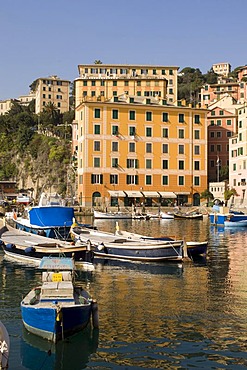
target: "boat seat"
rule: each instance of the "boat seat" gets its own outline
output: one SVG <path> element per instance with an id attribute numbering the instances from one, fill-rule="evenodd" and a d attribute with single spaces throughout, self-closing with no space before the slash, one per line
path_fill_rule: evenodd
<path id="1" fill-rule="evenodd" d="M 73 300 L 74 296 L 74 291 L 72 282 L 68 281 L 61 281 L 59 282 L 44 282 L 41 289 L 41 294 L 40 301 L 44 301 L 48 300 L 59 299 Z"/>

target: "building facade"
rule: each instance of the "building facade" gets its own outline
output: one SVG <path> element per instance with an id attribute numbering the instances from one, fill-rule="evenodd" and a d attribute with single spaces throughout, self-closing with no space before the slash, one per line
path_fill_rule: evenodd
<path id="1" fill-rule="evenodd" d="M 142 97 L 158 97 L 166 100 L 170 105 L 177 101 L 177 75 L 178 67 L 170 66 L 144 65 L 130 65 L 90 64 L 78 66 L 79 76 L 75 81 L 76 107 L 86 99 L 93 98 L 101 99 L 99 98 L 109 99 L 113 96 L 117 96 L 124 93 Z"/>
<path id="2" fill-rule="evenodd" d="M 225 63 L 219 63 L 213 64 L 212 68 L 214 72 L 215 73 L 219 75 L 222 75 L 227 77 L 228 75 L 231 71 L 231 65 L 229 63 L 223 62 Z"/>
<path id="3" fill-rule="evenodd" d="M 234 205 L 242 205 L 247 206 L 247 109 L 246 104 L 238 109 L 238 131 L 236 135 L 231 138 L 230 143 L 229 176 L 229 189 L 234 188 L 239 196 L 234 197 Z"/>
<path id="4" fill-rule="evenodd" d="M 73 127 L 73 137 L 77 148 L 78 168 L 78 198 L 80 205 L 90 207 L 99 205 L 103 206 L 114 205 L 126 206 L 143 203 L 148 204 L 163 204 L 167 198 L 180 204 L 200 204 L 200 193 L 207 188 L 207 110 L 203 109 L 167 105 L 165 99 L 137 97 L 124 94 L 106 101 L 85 101 L 76 107 L 76 117 Z"/>
<path id="5" fill-rule="evenodd" d="M 229 166 L 229 140 L 237 131 L 238 113 L 238 109 L 240 105 L 230 96 L 227 94 L 216 102 L 209 105 L 208 108 L 208 181 L 211 182 L 220 181 L 220 172 L 222 168 Z"/>
<path id="6" fill-rule="evenodd" d="M 51 77 L 38 78 L 35 91 L 35 113 L 37 114 L 41 112 L 47 104 L 53 104 L 61 114 L 62 113 L 69 111 L 69 99 L 70 85 L 70 81 L 61 79 L 56 76 L 49 76 Z"/>

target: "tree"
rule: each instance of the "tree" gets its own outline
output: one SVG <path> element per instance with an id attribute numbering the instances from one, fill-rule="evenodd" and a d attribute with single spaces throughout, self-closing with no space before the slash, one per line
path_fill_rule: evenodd
<path id="1" fill-rule="evenodd" d="M 239 196 L 237 193 L 236 189 L 232 188 L 233 189 L 229 189 L 225 190 L 224 194 L 224 198 L 227 202 L 231 197 L 232 196 Z"/>
<path id="2" fill-rule="evenodd" d="M 206 189 L 201 193 L 200 198 L 201 199 L 206 199 L 207 201 L 207 205 L 209 202 L 209 201 L 214 199 L 214 197 L 212 193 L 207 189 Z"/>

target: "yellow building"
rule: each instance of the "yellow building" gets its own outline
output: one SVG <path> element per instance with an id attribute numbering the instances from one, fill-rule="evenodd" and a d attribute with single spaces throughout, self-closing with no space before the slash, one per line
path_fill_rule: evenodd
<path id="1" fill-rule="evenodd" d="M 143 202 L 150 205 L 154 203 L 165 205 L 167 200 L 181 204 L 187 203 L 196 205 L 200 203 L 199 194 L 207 188 L 207 110 L 181 106 L 167 105 L 165 99 L 133 97 L 125 94 L 107 101 L 85 101 L 76 108 L 76 117 L 73 128 L 74 147 L 77 151 L 78 165 L 78 198 L 80 205 L 88 207 L 99 205 L 103 206 L 139 204 Z"/>
<path id="2" fill-rule="evenodd" d="M 75 86 L 76 106 L 86 99 L 103 97 L 106 99 L 125 93 L 131 95 L 146 97 L 158 97 L 166 99 L 169 104 L 174 103 L 177 99 L 177 75 L 178 67 L 150 65 L 135 65 L 87 64 L 78 66 L 79 76 L 75 81 Z"/>
<path id="3" fill-rule="evenodd" d="M 35 90 L 35 113 L 38 114 L 43 110 L 45 106 L 51 103 L 55 105 L 59 112 L 62 113 L 69 111 L 69 101 L 70 81 L 61 79 L 56 76 L 49 76 L 51 77 L 38 78 Z"/>

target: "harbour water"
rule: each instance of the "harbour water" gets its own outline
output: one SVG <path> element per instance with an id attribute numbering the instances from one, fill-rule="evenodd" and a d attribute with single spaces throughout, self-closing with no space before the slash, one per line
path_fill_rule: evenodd
<path id="1" fill-rule="evenodd" d="M 114 262 L 95 263 L 95 271 L 78 271 L 77 280 L 81 281 L 98 302 L 100 325 L 99 331 L 90 328 L 55 347 L 49 343 L 27 333 L 22 327 L 20 308 L 20 300 L 31 288 L 40 282 L 41 273 L 36 268 L 23 266 L 6 260 L 0 251 L 0 317 L 9 332 L 11 342 L 9 366 L 10 370 L 30 369 L 34 370 L 53 369 L 75 370 L 84 369 L 132 369 L 246 369 L 247 364 L 247 230 L 218 229 L 210 226 L 207 217 L 203 220 L 119 220 L 120 229 L 156 236 L 167 235 L 188 240 L 209 240 L 207 259 L 194 262 L 153 264 Z M 100 229 L 114 232 L 115 222 L 110 220 L 100 220 L 94 223 Z M 84 218 L 83 222 L 91 223 L 91 219 Z"/>

